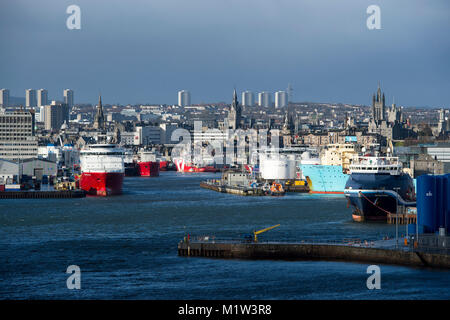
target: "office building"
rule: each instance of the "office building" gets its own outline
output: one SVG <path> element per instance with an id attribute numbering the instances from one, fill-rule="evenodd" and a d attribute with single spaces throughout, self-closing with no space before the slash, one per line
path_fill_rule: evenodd
<path id="1" fill-rule="evenodd" d="M 4 107 L 8 107 L 9 105 L 9 90 L 7 89 L 0 89 L 0 106 Z"/>
<path id="2" fill-rule="evenodd" d="M 186 90 L 182 90 L 178 92 L 178 106 L 184 107 L 185 106 L 189 106 L 191 103 L 190 92 Z"/>
<path id="3" fill-rule="evenodd" d="M 286 91 L 279 91 L 275 92 L 275 108 L 280 108 L 289 106 L 288 105 L 288 95 Z"/>
<path id="4" fill-rule="evenodd" d="M 247 107 L 252 107 L 254 104 L 254 96 L 253 92 L 249 91 L 246 91 L 242 93 L 242 106 Z"/>
<path id="5" fill-rule="evenodd" d="M 37 105 L 38 107 L 48 105 L 48 93 L 46 89 L 40 89 L 36 91 L 37 101 Z"/>
<path id="6" fill-rule="evenodd" d="M 258 105 L 261 107 L 270 107 L 271 105 L 271 94 L 268 92 L 260 92 L 258 95 Z"/>
<path id="7" fill-rule="evenodd" d="M 44 121 L 45 130 L 54 131 L 59 131 L 61 127 L 64 122 L 69 122 L 69 112 L 68 107 L 65 103 L 56 101 L 52 101 L 51 105 L 45 105 L 43 109 L 44 110 L 44 114 L 41 113 L 41 121 Z"/>
<path id="8" fill-rule="evenodd" d="M 63 93 L 64 97 L 64 103 L 68 105 L 69 110 L 71 110 L 74 104 L 74 94 L 73 90 L 69 89 L 65 89 Z"/>
<path id="9" fill-rule="evenodd" d="M 32 89 L 27 89 L 26 92 L 26 106 L 27 108 L 36 107 L 37 105 L 36 94 L 36 90 Z"/>
<path id="10" fill-rule="evenodd" d="M 45 106 L 39 106 L 41 107 L 36 107 L 35 120 L 37 122 L 44 122 L 45 120 Z"/>
<path id="11" fill-rule="evenodd" d="M 136 126 L 134 134 L 134 145 L 145 145 L 160 144 L 161 142 L 161 129 L 159 125 L 154 125 L 156 126 Z"/>
<path id="12" fill-rule="evenodd" d="M 20 110 L 8 111 L 0 109 L 0 159 L 4 159 L 14 161 L 21 159 L 33 158 L 37 156 L 38 150 L 38 142 L 34 134 L 35 121 L 34 114 L 34 110 Z"/>
<path id="13" fill-rule="evenodd" d="M 178 130 L 178 125 L 175 123 L 172 124 L 168 123 L 161 123 L 160 126 L 161 144 L 176 144 L 180 141 L 176 140 L 172 140 L 172 135 L 177 128 Z"/>

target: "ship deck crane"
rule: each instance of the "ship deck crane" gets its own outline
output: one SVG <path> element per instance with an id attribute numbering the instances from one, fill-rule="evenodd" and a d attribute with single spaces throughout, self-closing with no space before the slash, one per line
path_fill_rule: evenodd
<path id="1" fill-rule="evenodd" d="M 258 240 L 257 235 L 270 230 L 275 228 L 281 225 L 279 224 L 275 225 L 261 230 L 255 231 L 253 232 L 254 238 L 254 242 L 258 242 Z"/>

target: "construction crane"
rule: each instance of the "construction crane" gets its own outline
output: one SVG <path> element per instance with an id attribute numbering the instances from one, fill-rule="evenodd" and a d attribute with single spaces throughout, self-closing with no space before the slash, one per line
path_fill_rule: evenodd
<path id="1" fill-rule="evenodd" d="M 281 225 L 279 224 L 275 225 L 261 230 L 255 231 L 253 232 L 254 238 L 254 242 L 258 242 L 258 240 L 257 235 L 270 230 L 275 228 Z"/>

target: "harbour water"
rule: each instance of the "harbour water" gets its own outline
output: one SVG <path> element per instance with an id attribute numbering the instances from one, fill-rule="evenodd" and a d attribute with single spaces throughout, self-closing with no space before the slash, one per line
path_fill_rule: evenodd
<path id="1" fill-rule="evenodd" d="M 0 201 L 0 299 L 450 299 L 450 271 L 381 265 L 381 290 L 367 290 L 367 264 L 317 261 L 252 261 L 178 257 L 176 244 L 188 233 L 193 237 L 206 235 L 221 238 L 242 238 L 253 231 L 277 224 L 282 226 L 259 235 L 260 240 L 340 240 L 345 239 L 380 240 L 384 236 L 395 236 L 395 225 L 352 222 L 351 211 L 343 195 L 326 196 L 292 193 L 282 197 L 244 197 L 213 192 L 199 187 L 200 181 L 220 176 L 216 174 L 182 174 L 174 172 L 162 172 L 159 178 L 125 177 L 123 195 L 111 197 L 89 197 L 77 199 L 8 199 Z M 69 290 L 66 286 L 68 265 L 78 265 L 81 270 L 81 290 Z"/>

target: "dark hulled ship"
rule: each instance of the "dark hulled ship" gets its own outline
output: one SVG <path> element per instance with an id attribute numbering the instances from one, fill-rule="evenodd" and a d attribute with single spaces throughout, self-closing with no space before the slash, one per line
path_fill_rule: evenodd
<path id="1" fill-rule="evenodd" d="M 350 175 L 346 184 L 344 193 L 349 203 L 353 208 L 353 220 L 358 222 L 363 221 L 386 221 L 388 213 L 396 213 L 398 205 L 405 206 L 415 206 L 415 190 L 413 180 L 410 175 L 403 172 L 402 166 L 397 157 L 358 157 L 350 167 Z"/>

